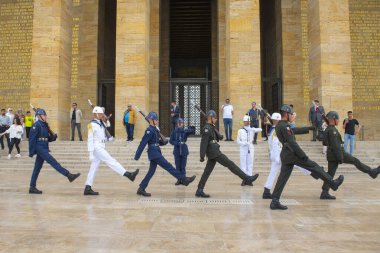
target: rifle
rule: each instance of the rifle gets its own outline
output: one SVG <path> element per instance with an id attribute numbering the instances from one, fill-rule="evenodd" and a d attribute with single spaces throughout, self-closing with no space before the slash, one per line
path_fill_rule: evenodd
<path id="1" fill-rule="evenodd" d="M 153 120 L 153 124 L 154 126 L 157 130 L 159 134 L 159 138 L 161 143 L 164 145 L 166 145 L 168 142 L 167 138 L 161 133 L 159 128 L 154 122 Z M 147 117 L 138 106 L 135 106 L 136 110 L 143 116 L 146 121 L 150 124 L 149 119 Z"/>
<path id="2" fill-rule="evenodd" d="M 199 106 L 200 105 L 196 105 L 196 103 L 194 106 L 202 115 L 203 116 L 207 119 L 207 115 L 206 114 Z M 214 128 L 219 140 L 222 140 L 224 137 L 216 128 Z"/>
<path id="3" fill-rule="evenodd" d="M 49 137 L 52 140 L 50 141 L 55 141 L 58 137 L 58 135 L 54 132 L 53 132 L 47 122 L 45 122 L 47 126 Z M 36 112 L 38 108 L 35 108 L 31 103 L 30 105 L 34 112 Z"/>
<path id="4" fill-rule="evenodd" d="M 265 112 L 263 113 L 267 116 L 267 120 L 268 119 L 270 124 L 273 125 L 273 122 L 271 118 L 271 115 L 262 108 L 260 104 L 256 105 L 257 109 L 263 112 Z"/>
<path id="5" fill-rule="evenodd" d="M 107 128 L 104 123 L 105 123 L 103 118 L 102 121 L 100 122 L 102 122 L 105 129 L 105 133 L 107 140 L 111 139 L 113 138 L 111 134 L 109 132 Z M 91 108 L 94 108 L 94 106 L 91 101 L 92 100 L 88 99 L 88 102 Z M 112 114 L 109 116 L 108 116 L 104 114 L 107 121 L 111 116 L 112 116 Z"/>

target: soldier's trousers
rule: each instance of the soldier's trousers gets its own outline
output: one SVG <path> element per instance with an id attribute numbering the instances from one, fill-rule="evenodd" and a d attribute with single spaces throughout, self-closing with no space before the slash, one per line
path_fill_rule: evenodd
<path id="1" fill-rule="evenodd" d="M 343 163 L 352 164 L 359 170 L 363 172 L 368 174 L 371 170 L 372 169 L 368 166 L 364 164 L 358 159 L 349 154 L 350 153 L 343 152 Z M 328 164 L 328 173 L 331 177 L 335 177 L 334 176 L 338 167 L 339 163 L 335 161 L 329 161 Z M 328 184 L 324 183 L 322 187 L 322 189 L 328 191 L 330 187 L 329 186 Z"/>
<path id="2" fill-rule="evenodd" d="M 176 169 L 177 170 L 184 176 L 186 176 L 186 169 L 187 159 L 187 155 L 185 156 L 174 156 L 175 159 Z"/>
<path id="3" fill-rule="evenodd" d="M 36 187 L 36 183 L 41 169 L 45 160 L 47 162 L 60 173 L 65 176 L 67 176 L 69 172 L 68 170 L 62 167 L 50 153 L 46 151 L 47 152 L 38 152 L 36 157 L 35 164 L 31 179 L 30 186 L 35 187 Z"/>
<path id="4" fill-rule="evenodd" d="M 280 197 L 285 186 L 290 176 L 294 166 L 295 165 L 310 171 L 312 176 L 317 179 L 321 179 L 329 185 L 333 184 L 333 179 L 328 173 L 324 171 L 323 167 L 320 166 L 315 162 L 309 159 L 305 161 L 301 160 L 302 159 L 298 159 L 294 161 L 294 162 L 286 164 L 286 161 L 282 161 L 281 171 L 276 184 L 272 195 L 274 199 L 275 198 L 280 199 Z"/>
<path id="5" fill-rule="evenodd" d="M 158 165 L 168 172 L 174 177 L 178 179 L 183 179 L 185 176 L 177 170 L 162 156 L 160 157 L 150 161 L 150 166 L 148 171 L 146 175 L 140 184 L 140 188 L 145 190 L 149 183 L 151 179 L 155 173 L 157 166 Z"/>
<path id="6" fill-rule="evenodd" d="M 208 160 L 205 168 L 199 183 L 198 186 L 199 189 L 204 189 L 205 185 L 217 162 L 225 167 L 227 167 L 231 172 L 239 177 L 243 180 L 247 178 L 247 175 L 232 161 L 226 156 L 226 155 L 222 154 L 217 157 L 212 159 Z"/>

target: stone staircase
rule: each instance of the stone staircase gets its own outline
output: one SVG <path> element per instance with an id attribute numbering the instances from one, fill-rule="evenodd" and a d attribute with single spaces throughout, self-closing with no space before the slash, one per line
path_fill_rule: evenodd
<path id="1" fill-rule="evenodd" d="M 65 167 L 73 172 L 79 172 L 87 174 L 91 162 L 88 160 L 87 143 L 82 142 L 58 141 L 50 144 L 50 148 L 54 157 Z M 117 140 L 113 143 L 107 144 L 107 151 L 128 170 L 136 169 L 140 169 L 141 173 L 145 173 L 149 167 L 149 163 L 146 152 L 143 153 L 139 161 L 132 160 L 140 140 L 136 140 L 133 142 L 128 142 Z M 7 160 L 7 150 L 0 151 L 1 158 L 0 171 L 26 171 L 31 172 L 34 165 L 34 159 L 28 157 L 28 143 L 24 141 L 21 146 L 21 158 L 14 158 L 15 151 L 13 151 L 12 159 Z M 355 156 L 365 163 L 372 167 L 377 167 L 380 163 L 380 142 L 374 141 L 367 141 L 365 142 L 357 142 Z M 206 164 L 199 162 L 199 150 L 200 138 L 189 138 L 188 143 L 190 154 L 188 158 L 187 168 L 188 174 L 201 175 Z M 254 172 L 266 175 L 269 173 L 270 163 L 268 157 L 268 144 L 264 141 L 259 141 L 258 145 L 255 145 L 255 151 Z M 308 156 L 322 166 L 327 170 L 327 162 L 322 153 L 322 144 L 319 142 L 301 141 L 300 144 Z M 225 154 L 239 166 L 239 145 L 235 142 L 229 142 L 221 141 L 220 143 L 222 152 Z M 172 154 L 173 147 L 169 144 L 161 148 L 165 157 L 174 165 L 174 158 Z M 351 165 L 345 164 L 340 166 L 340 173 L 361 173 Z M 222 166 L 217 164 L 213 173 L 221 176 L 227 172 Z M 159 168 L 155 174 L 166 174 L 167 172 Z M 297 169 L 293 173 L 301 175 Z M 103 162 L 100 167 L 105 168 L 105 164 Z M 112 171 L 107 169 L 108 173 L 113 173 Z M 50 166 L 45 163 L 45 167 Z"/>

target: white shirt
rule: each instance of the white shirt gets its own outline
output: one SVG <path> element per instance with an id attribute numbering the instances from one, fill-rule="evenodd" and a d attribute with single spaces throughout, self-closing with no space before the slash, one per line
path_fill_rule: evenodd
<path id="1" fill-rule="evenodd" d="M 227 105 L 223 105 L 222 110 L 223 118 L 233 119 L 232 118 L 233 106 L 230 104 L 225 104 Z"/>
<path id="2" fill-rule="evenodd" d="M 23 132 L 23 127 L 22 125 L 18 125 L 14 124 L 12 125 L 11 125 L 9 129 L 5 132 L 8 133 L 10 136 L 10 138 L 16 138 L 21 139 Z"/>
<path id="3" fill-rule="evenodd" d="M 91 152 L 98 148 L 105 148 L 105 143 L 107 140 L 105 133 L 105 129 L 98 119 L 96 122 L 90 122 L 88 125 L 88 141 L 87 139 L 88 145 L 88 151 Z"/>
<path id="4" fill-rule="evenodd" d="M 261 132 L 263 130 L 260 128 L 256 128 L 248 126 L 244 126 L 244 127 L 238 130 L 237 143 L 242 147 L 247 146 L 252 144 L 253 146 L 253 142 L 255 133 Z"/>
<path id="5" fill-rule="evenodd" d="M 10 119 L 12 125 L 15 117 L 16 116 L 12 113 L 8 113 L 10 112 L 6 113 L 6 117 L 7 115 Z"/>

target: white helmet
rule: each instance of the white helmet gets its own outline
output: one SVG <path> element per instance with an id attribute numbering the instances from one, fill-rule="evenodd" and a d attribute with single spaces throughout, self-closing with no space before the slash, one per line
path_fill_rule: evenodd
<path id="1" fill-rule="evenodd" d="M 278 113 L 273 113 L 271 117 L 272 120 L 281 120 L 281 115 Z"/>
<path id="2" fill-rule="evenodd" d="M 247 122 L 249 122 L 250 120 L 250 116 L 246 115 L 244 115 L 243 120 L 245 122 L 249 121 Z"/>
<path id="3" fill-rule="evenodd" d="M 98 106 L 95 106 L 93 109 L 93 113 L 99 113 L 103 114 L 104 112 L 102 108 Z"/>

